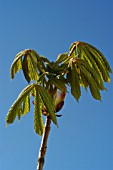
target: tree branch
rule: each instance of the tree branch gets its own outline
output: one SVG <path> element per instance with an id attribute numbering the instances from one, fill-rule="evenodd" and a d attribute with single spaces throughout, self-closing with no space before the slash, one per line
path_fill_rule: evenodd
<path id="1" fill-rule="evenodd" d="M 43 170 L 44 162 L 46 153 L 47 145 L 48 138 L 50 130 L 50 128 L 51 120 L 49 116 L 46 117 L 45 129 L 43 134 L 40 148 L 39 152 L 38 161 L 37 170 Z"/>

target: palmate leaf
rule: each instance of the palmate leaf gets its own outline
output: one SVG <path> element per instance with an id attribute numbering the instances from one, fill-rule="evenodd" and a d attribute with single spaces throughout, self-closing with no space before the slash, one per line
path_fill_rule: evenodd
<path id="1" fill-rule="evenodd" d="M 42 57 L 41 57 L 33 50 L 28 49 L 24 50 L 18 53 L 15 58 L 11 66 L 10 72 L 10 76 L 12 80 L 13 79 L 16 73 L 20 71 L 20 69 L 22 69 L 24 74 L 24 76 L 28 83 L 30 83 L 31 80 L 36 80 L 37 82 L 38 78 L 38 70 L 39 72 L 43 72 L 45 71 L 44 68 L 45 70 L 45 65 L 44 65 Z"/>
<path id="2" fill-rule="evenodd" d="M 13 79 L 15 74 L 19 71 L 21 70 L 19 69 L 23 68 L 19 66 L 18 68 L 18 64 L 15 63 L 19 62 L 20 59 L 22 63 L 22 56 L 23 56 L 28 52 L 30 51 L 28 50 L 24 50 L 20 52 L 16 55 L 16 56 L 11 66 L 10 72 L 10 76 L 12 80 Z"/>
<path id="3" fill-rule="evenodd" d="M 95 61 L 91 54 L 85 49 L 84 50 L 84 46 L 81 50 L 81 48 L 77 48 L 78 52 L 79 53 L 78 58 L 82 59 L 84 61 L 84 65 L 86 65 L 88 62 L 89 66 L 86 67 L 89 68 L 91 67 L 93 70 L 94 71 L 96 72 L 98 79 L 99 83 L 100 81 L 101 90 L 103 90 L 104 89 L 102 81 L 103 82 L 104 82 L 103 79 L 102 74 L 98 67 L 98 66 Z"/>
<path id="4" fill-rule="evenodd" d="M 109 73 L 106 67 L 104 62 L 99 58 L 99 56 L 94 53 L 95 52 L 90 49 L 86 49 L 82 44 L 82 50 L 83 48 L 85 52 L 86 51 L 87 56 L 89 56 L 91 60 L 91 62 L 95 62 L 95 64 L 100 73 L 102 78 L 103 78 L 103 81 L 108 82 L 110 81 L 110 78 Z"/>
<path id="5" fill-rule="evenodd" d="M 26 115 L 30 110 L 30 97 L 32 93 L 34 97 L 34 128 L 35 132 L 39 134 L 41 136 L 43 132 L 44 127 L 42 117 L 42 104 L 45 105 L 45 106 L 47 109 L 52 121 L 58 126 L 56 116 L 54 112 L 55 111 L 55 107 L 51 98 L 48 92 L 42 86 L 32 83 L 34 84 L 29 85 L 25 88 L 22 91 L 15 102 L 13 104 L 9 110 L 7 115 L 6 117 L 6 121 L 7 125 L 13 123 L 16 117 L 17 116 L 19 120 L 22 115 Z"/>
<path id="6" fill-rule="evenodd" d="M 95 70 L 95 69 L 91 67 L 89 63 L 82 59 L 78 59 L 80 60 L 76 60 L 76 63 L 78 67 L 81 66 L 85 67 L 91 75 L 97 84 L 99 89 L 101 90 L 105 90 L 105 89 L 102 78 L 101 78 L 100 74 L 96 71 Z"/>
<path id="7" fill-rule="evenodd" d="M 80 84 L 79 76 L 77 71 L 76 68 L 76 67 L 72 61 L 70 68 L 69 66 L 69 69 L 67 75 L 67 80 L 69 83 L 71 87 L 71 92 L 75 99 L 78 101 L 81 95 Z"/>
<path id="8" fill-rule="evenodd" d="M 110 77 L 109 73 L 112 73 L 112 71 L 108 62 L 104 56 L 98 49 L 87 43 L 83 42 L 76 42 L 71 44 L 69 53 L 69 57 L 72 57 L 73 62 L 75 62 L 76 67 L 80 69 L 78 72 L 80 81 L 80 85 L 82 85 L 86 90 L 88 86 L 89 86 L 91 93 L 94 98 L 98 100 L 101 100 L 100 90 L 106 90 L 103 83 L 106 82 L 110 83 Z"/>
<path id="9" fill-rule="evenodd" d="M 81 42 L 77 42 L 72 45 L 77 48 L 73 49 L 76 50 L 78 54 L 78 58 L 81 58 L 87 61 L 90 65 L 91 66 L 99 73 L 103 80 L 103 81 L 107 82 L 111 82 L 110 81 L 109 71 L 111 73 L 112 71 L 109 65 L 109 64 L 102 53 L 94 47 L 88 44 L 88 43 Z"/>
<path id="10" fill-rule="evenodd" d="M 111 74 L 112 72 L 112 70 L 108 62 L 102 53 L 95 47 L 87 43 L 84 44 L 88 47 L 90 47 L 90 51 L 92 49 L 94 51 L 95 55 L 97 55 L 104 63 L 107 69 Z"/>
<path id="11" fill-rule="evenodd" d="M 44 125 L 42 117 L 42 104 L 43 104 L 40 97 L 39 89 L 37 88 L 35 88 L 35 92 L 34 107 L 34 131 L 41 136 L 42 136 L 44 129 Z"/>
<path id="12" fill-rule="evenodd" d="M 29 103 L 29 99 L 27 98 L 34 87 L 34 84 L 30 84 L 32 85 L 27 86 L 20 94 L 17 99 L 13 104 L 9 110 L 7 116 L 6 115 L 6 120 L 7 124 L 9 124 L 13 123 L 17 115 L 20 119 L 20 117 L 22 114 L 26 114 L 30 109 L 30 105 L 27 103 Z M 25 105 L 26 103 L 26 107 Z"/>

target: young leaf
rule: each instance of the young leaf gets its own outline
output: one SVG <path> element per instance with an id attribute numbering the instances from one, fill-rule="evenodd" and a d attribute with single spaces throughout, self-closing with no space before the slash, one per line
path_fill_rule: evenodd
<path id="1" fill-rule="evenodd" d="M 56 60 L 56 64 L 60 64 L 61 63 L 68 58 L 68 53 L 62 53 L 64 54 L 59 54 Z"/>
<path id="2" fill-rule="evenodd" d="M 39 92 L 39 89 L 37 88 L 35 88 L 35 92 L 34 107 L 34 128 L 35 132 L 41 136 L 42 136 L 44 129 L 44 125 L 42 117 L 42 104 Z"/>
<path id="3" fill-rule="evenodd" d="M 86 68 L 94 79 L 98 86 L 101 90 L 105 90 L 104 83 L 103 85 L 103 80 L 100 75 L 99 72 L 98 72 L 92 67 L 90 65 L 86 60 L 80 59 L 75 61 L 77 62 L 76 63 L 79 67 L 80 65 Z"/>
<path id="4" fill-rule="evenodd" d="M 67 72 L 68 67 L 71 57 L 68 57 L 67 59 L 63 61 L 59 67 L 62 71 L 63 69 L 63 72 Z"/>
<path id="5" fill-rule="evenodd" d="M 15 58 L 11 66 L 10 73 L 11 78 L 13 79 L 15 74 L 21 69 L 22 69 L 26 80 L 27 80 L 28 84 L 30 81 L 31 80 L 36 80 L 37 82 L 38 78 L 38 74 L 37 69 L 40 71 L 44 70 L 45 68 L 43 61 L 42 61 L 40 56 L 33 50 L 27 49 L 28 50 L 24 50 L 18 53 Z M 23 55 L 23 59 L 22 57 Z"/>
<path id="6" fill-rule="evenodd" d="M 111 69 L 109 64 L 104 55 L 95 47 L 87 43 L 84 44 L 88 47 L 90 47 L 90 49 L 91 49 L 95 52 L 96 56 L 97 54 L 98 56 L 104 63 L 107 69 L 110 73 L 112 73 L 112 69 Z"/>
<path id="7" fill-rule="evenodd" d="M 22 63 L 22 70 L 25 78 L 28 83 L 30 83 L 30 80 L 28 66 L 28 60 L 26 56 L 25 56 Z"/>
<path id="8" fill-rule="evenodd" d="M 73 62 L 70 68 L 69 67 L 69 72 L 67 74 L 67 80 L 69 83 L 71 87 L 71 92 L 75 99 L 78 101 L 81 95 L 80 84 L 79 80 L 79 76 L 77 72 L 76 67 Z"/>
<path id="9" fill-rule="evenodd" d="M 81 72 L 80 77 L 80 85 L 86 89 L 87 92 L 88 85 L 89 85 L 86 78 L 85 77 Z"/>
<path id="10" fill-rule="evenodd" d="M 77 43 L 75 42 L 71 44 L 69 50 L 69 56 L 72 56 L 76 55 L 76 49 Z M 73 54 L 74 52 L 74 55 Z"/>
<path id="11" fill-rule="evenodd" d="M 31 80 L 36 80 L 37 82 L 38 78 L 38 75 L 35 64 L 34 65 L 34 61 L 31 55 L 27 55 L 28 64 L 29 76 Z"/>
<path id="12" fill-rule="evenodd" d="M 111 71 L 110 67 L 107 63 L 108 63 L 106 59 L 106 63 L 105 60 L 103 60 L 103 59 L 100 55 L 99 50 L 97 51 L 91 46 L 86 43 L 82 42 L 79 42 L 77 46 L 78 54 L 79 54 L 78 57 L 81 58 L 85 59 L 93 68 L 94 66 L 95 71 L 96 71 L 100 74 L 103 79 L 103 81 L 107 82 L 111 82 L 110 81 L 109 70 L 110 70 Z M 108 71 L 107 67 L 109 67 L 109 69 Z"/>
<path id="13" fill-rule="evenodd" d="M 27 95 L 23 103 L 23 108 L 22 112 L 25 116 L 30 110 L 30 95 Z"/>
<path id="14" fill-rule="evenodd" d="M 65 84 L 63 80 L 62 82 L 60 78 L 60 81 L 59 79 L 55 77 L 50 74 L 48 75 L 47 75 L 50 80 L 51 83 L 55 85 L 58 89 L 62 91 L 66 91 L 67 90 Z"/>
<path id="15" fill-rule="evenodd" d="M 48 92 L 46 91 L 48 90 L 46 90 L 42 87 L 38 85 L 37 88 L 39 88 L 39 92 L 42 100 L 44 104 L 47 109 L 52 121 L 54 122 L 54 125 L 55 123 L 58 127 L 56 116 L 54 112 L 55 111 L 55 107 L 51 98 Z"/>
<path id="16" fill-rule="evenodd" d="M 20 116 L 20 115 L 24 114 L 23 113 L 21 114 L 19 113 L 21 112 L 23 103 L 26 99 L 26 98 L 30 93 L 34 87 L 34 84 L 32 84 L 30 85 L 25 88 L 24 89 L 20 94 L 17 99 L 13 104 L 9 110 L 7 116 L 6 115 L 6 120 L 7 124 L 9 124 L 13 123 L 17 115 L 19 114 L 19 118 Z M 26 113 L 29 109 L 26 109 L 25 111 L 24 109 L 24 113 L 25 115 Z M 27 107 L 28 106 L 28 102 L 27 101 L 27 106 L 24 107 Z"/>
<path id="17" fill-rule="evenodd" d="M 100 90 L 96 82 L 93 77 L 92 77 L 90 73 L 84 66 L 80 65 L 79 66 L 80 70 L 82 74 L 83 74 L 89 85 L 90 90 L 93 97 L 94 98 L 97 100 L 98 100 L 102 101 L 101 100 Z"/>
<path id="18" fill-rule="evenodd" d="M 17 60 L 16 60 L 14 64 L 13 63 L 10 71 L 10 75 L 11 79 L 13 79 L 15 74 L 20 71 L 21 68 L 22 70 L 22 59 L 20 58 Z"/>
<path id="19" fill-rule="evenodd" d="M 15 74 L 18 72 L 16 71 L 19 71 L 22 67 L 22 56 L 26 55 L 26 53 L 28 53 L 32 50 L 27 49 L 25 50 L 24 50 L 18 53 L 15 58 L 11 66 L 10 72 L 10 76 L 12 80 L 13 79 Z"/>
<path id="20" fill-rule="evenodd" d="M 103 61 L 100 57 L 100 55 L 96 52 L 94 52 L 96 51 L 92 49 L 88 46 L 84 46 L 87 48 L 87 52 L 89 49 L 89 52 L 92 56 L 95 61 L 96 65 L 97 63 L 98 68 L 100 71 L 102 75 L 104 81 L 106 82 L 110 82 L 110 78 L 109 73 L 104 62 Z"/>

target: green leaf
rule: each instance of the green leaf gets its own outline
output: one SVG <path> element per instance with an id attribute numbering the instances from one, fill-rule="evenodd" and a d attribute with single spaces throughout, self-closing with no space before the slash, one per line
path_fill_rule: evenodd
<path id="1" fill-rule="evenodd" d="M 22 70 L 25 78 L 28 83 L 30 83 L 30 80 L 28 66 L 28 62 L 27 57 L 24 57 L 22 64 Z"/>
<path id="2" fill-rule="evenodd" d="M 62 70 L 67 71 L 70 60 L 72 57 L 71 56 L 69 57 L 65 60 L 63 62 L 60 66 L 60 69 L 64 69 Z"/>
<path id="3" fill-rule="evenodd" d="M 103 81 L 108 82 L 110 82 L 110 79 L 109 72 L 106 67 L 106 65 L 103 60 L 99 53 L 92 48 L 91 47 L 91 46 L 86 43 L 82 42 L 79 42 L 77 46 L 78 54 L 79 54 L 78 57 L 84 59 L 93 67 L 94 67 L 95 71 L 99 73 L 103 80 Z M 106 61 L 107 63 L 107 60 Z"/>
<path id="4" fill-rule="evenodd" d="M 84 44 L 88 47 L 90 47 L 90 49 L 91 49 L 95 52 L 96 56 L 97 54 L 98 56 L 104 63 L 107 69 L 110 73 L 112 73 L 112 69 L 111 69 L 109 64 L 104 55 L 95 47 L 87 43 Z"/>
<path id="5" fill-rule="evenodd" d="M 18 118 L 18 120 L 19 122 L 22 115 L 22 106 L 20 106 L 20 108 L 18 110 L 18 116 L 17 114 Z"/>
<path id="6" fill-rule="evenodd" d="M 22 70 L 22 59 L 20 57 L 19 59 L 14 62 L 16 63 L 13 63 L 11 67 L 10 74 L 11 79 L 13 79 L 15 74 L 20 71 L 21 68 Z"/>
<path id="7" fill-rule="evenodd" d="M 31 55 L 28 54 L 27 57 L 28 63 L 28 67 L 30 80 L 34 80 L 38 81 L 38 74 L 36 68 L 36 66 L 33 59 Z"/>
<path id="8" fill-rule="evenodd" d="M 39 92 L 39 89 L 37 88 L 35 88 L 36 94 L 35 92 L 36 96 L 35 94 L 34 105 L 34 131 L 41 136 L 42 136 L 44 129 L 44 125 L 42 117 L 42 104 Z"/>
<path id="9" fill-rule="evenodd" d="M 27 95 L 23 103 L 23 110 L 22 111 L 25 116 L 30 110 L 30 97 L 31 96 Z"/>
<path id="10" fill-rule="evenodd" d="M 33 50 L 28 49 L 24 50 L 18 53 L 15 58 L 11 66 L 10 73 L 10 77 L 13 78 L 14 78 L 14 75 L 21 69 L 23 70 L 24 76 L 28 83 L 32 80 L 36 80 L 37 82 L 38 78 L 38 69 L 40 73 L 41 72 L 44 72 L 45 70 L 44 71 L 45 67 L 43 61 L 41 58 L 34 50 Z"/>
<path id="11" fill-rule="evenodd" d="M 34 58 L 36 61 L 40 61 L 41 59 L 40 55 L 34 50 L 31 50 L 31 54 L 33 54 Z"/>
<path id="12" fill-rule="evenodd" d="M 22 106 L 23 106 L 23 103 L 24 103 L 24 105 L 25 105 L 25 103 L 24 102 L 26 101 L 26 98 L 30 93 L 34 87 L 34 84 L 32 84 L 23 89 L 23 91 L 20 93 L 20 95 L 18 96 L 17 100 L 13 104 L 9 110 L 7 116 L 6 116 L 6 122 L 7 122 L 7 124 L 10 124 L 13 123 L 17 115 L 18 115 L 19 118 L 23 114 L 22 112 Z M 27 111 L 28 112 L 29 108 L 28 109 L 25 109 L 23 110 L 25 115 Z M 24 106 L 26 108 L 28 107 L 28 102 L 26 102 L 27 106 Z M 28 100 L 28 99 L 27 99 Z"/>
<path id="13" fill-rule="evenodd" d="M 80 85 L 86 89 L 86 92 L 89 85 L 86 78 L 85 77 L 81 72 L 80 77 Z"/>
<path id="14" fill-rule="evenodd" d="M 68 58 L 68 53 L 62 53 L 64 54 L 59 54 L 56 60 L 56 64 L 60 64 L 61 63 Z"/>
<path id="15" fill-rule="evenodd" d="M 10 76 L 12 80 L 13 79 L 15 74 L 21 69 L 22 69 L 22 56 L 23 56 L 27 53 L 31 51 L 29 49 L 25 49 L 27 50 L 24 50 L 20 52 L 16 55 L 14 60 L 11 66 L 10 72 Z"/>
<path id="16" fill-rule="evenodd" d="M 91 53 L 89 53 L 89 51 L 84 48 L 84 46 L 81 48 L 80 44 L 78 47 L 77 45 L 78 55 L 79 53 L 78 58 L 84 60 L 84 64 L 86 61 L 94 71 L 95 69 L 95 71 L 98 76 L 97 75 L 98 78 L 99 83 L 100 81 L 100 85 L 102 90 L 105 89 L 103 85 L 103 78 L 101 72 L 98 67 L 98 66 L 95 61 Z M 87 68 L 89 67 L 88 65 Z M 78 63 L 79 65 L 79 62 Z"/>
<path id="17" fill-rule="evenodd" d="M 66 91 L 67 89 L 65 85 L 65 82 L 60 79 L 58 79 L 58 78 L 53 76 L 50 74 L 46 76 L 50 79 L 51 84 L 54 84 L 58 89 L 62 91 Z"/>
<path id="18" fill-rule="evenodd" d="M 69 50 L 69 56 L 76 56 L 77 52 L 76 54 L 76 50 L 77 42 L 75 42 L 71 44 Z"/>
<path id="19" fill-rule="evenodd" d="M 90 73 L 84 66 L 80 65 L 79 66 L 80 70 L 82 74 L 83 74 L 89 85 L 90 90 L 93 97 L 94 98 L 97 100 L 100 100 L 101 101 L 100 89 L 99 88 L 93 77 L 92 77 Z"/>
<path id="20" fill-rule="evenodd" d="M 69 83 L 71 87 L 71 92 L 75 99 L 78 101 L 81 95 L 80 84 L 79 76 L 77 72 L 76 67 L 73 62 L 70 68 L 69 67 L 69 72 L 67 74 L 67 80 Z"/>
<path id="21" fill-rule="evenodd" d="M 89 52 L 92 56 L 95 61 L 96 65 L 97 63 L 98 68 L 100 71 L 102 75 L 104 81 L 106 82 L 110 82 L 110 78 L 109 73 L 104 62 L 103 61 L 99 56 L 99 54 L 92 49 L 87 46 L 86 47 L 88 51 L 89 49 Z"/>
<path id="22" fill-rule="evenodd" d="M 103 85 L 103 80 L 100 75 L 99 72 L 98 72 L 93 68 L 91 67 L 89 63 L 85 60 L 81 59 L 80 59 L 76 61 L 76 63 L 79 67 L 80 65 L 86 68 L 94 79 L 98 86 L 101 90 L 105 90 L 104 83 Z"/>
<path id="23" fill-rule="evenodd" d="M 30 55 L 32 58 L 32 63 L 35 69 L 37 68 L 39 72 L 43 73 L 45 70 L 45 68 L 44 61 L 43 61 L 45 57 L 41 57 L 36 51 L 32 50 L 31 51 Z"/>
<path id="24" fill-rule="evenodd" d="M 40 57 L 41 61 L 42 61 L 46 63 L 50 64 L 50 62 L 46 57 L 42 56 Z"/>
<path id="25" fill-rule="evenodd" d="M 51 119 L 54 123 L 55 124 L 58 126 L 56 116 L 54 112 L 55 111 L 55 107 L 53 103 L 52 99 L 47 91 L 47 89 L 46 91 L 43 87 L 39 86 L 36 88 L 39 88 L 40 95 L 43 102 L 48 111 L 49 115 L 50 115 Z"/>

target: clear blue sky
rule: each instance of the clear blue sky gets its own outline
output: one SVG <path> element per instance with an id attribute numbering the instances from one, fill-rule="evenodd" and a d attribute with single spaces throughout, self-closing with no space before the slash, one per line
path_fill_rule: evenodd
<path id="1" fill-rule="evenodd" d="M 40 147 L 41 138 L 34 133 L 33 124 L 33 107 L 31 107 L 31 112 L 21 119 L 20 123 L 16 120 L 13 124 L 8 126 L 8 128 L 5 127 L 5 117 L 10 107 L 21 91 L 27 84 L 21 72 L 17 74 L 14 80 L 10 80 L 10 66 L 16 54 L 21 50 L 28 48 L 36 50 L 40 54 L 44 55 L 51 60 L 55 60 L 58 54 L 68 51 L 68 49 L 71 43 L 78 40 L 90 43 L 102 51 L 111 65 L 113 70 L 113 0 L 47 0 L 15 0 L 17 1 L 12 0 L 8 1 L 0 0 L 0 170 L 35 170 L 39 147 Z M 102 92 L 102 102 L 96 101 L 92 98 L 90 94 L 83 91 L 82 96 L 79 103 L 76 102 L 72 96 L 68 94 L 65 102 L 65 106 L 60 113 L 64 115 L 58 119 L 59 128 L 52 124 L 48 145 L 45 165 L 44 170 L 113 170 L 113 76 L 111 76 L 111 81 L 110 85 L 104 85 L 108 88 L 108 92 Z"/>

